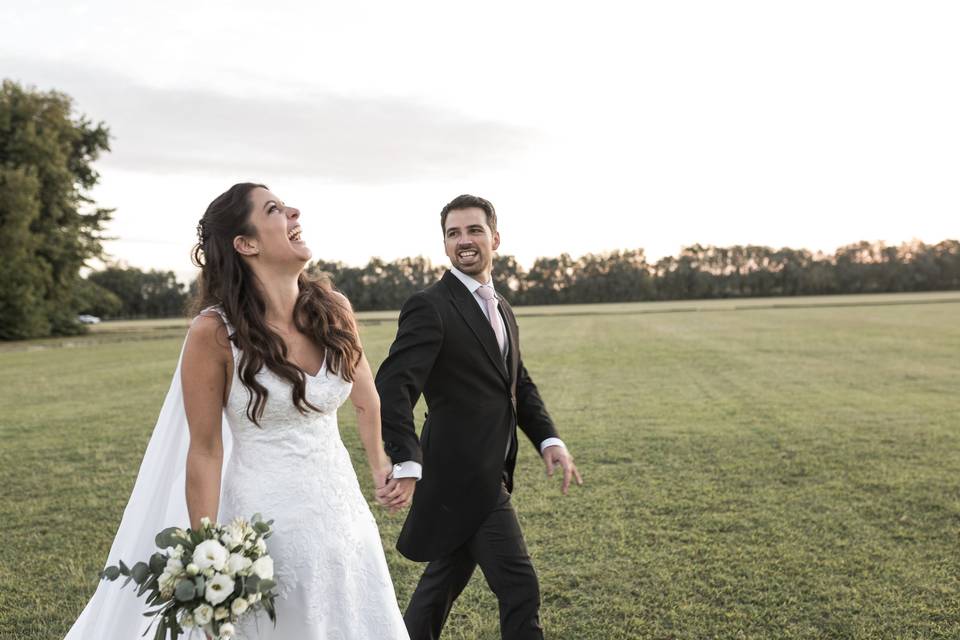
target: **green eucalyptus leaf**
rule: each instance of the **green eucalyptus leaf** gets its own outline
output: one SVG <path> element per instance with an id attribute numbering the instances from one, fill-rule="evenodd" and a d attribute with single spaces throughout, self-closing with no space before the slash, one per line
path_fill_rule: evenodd
<path id="1" fill-rule="evenodd" d="M 150 570 L 147 564 L 143 562 L 137 562 L 130 570 L 130 575 L 135 582 L 139 585 L 143 584 L 150 574 Z"/>
<path id="2" fill-rule="evenodd" d="M 169 547 L 174 547 L 179 543 L 180 539 L 176 534 L 178 527 L 167 527 L 157 534 L 155 541 L 157 547 L 163 549 Z"/>
<path id="3" fill-rule="evenodd" d="M 156 552 L 149 558 L 149 568 L 151 572 L 158 575 L 163 572 L 168 558 L 162 553 Z"/>
<path id="4" fill-rule="evenodd" d="M 265 593 L 269 592 L 272 588 L 276 586 L 276 582 L 268 579 L 264 579 L 259 582 L 258 591 L 261 593 Z"/>
<path id="5" fill-rule="evenodd" d="M 106 579 L 112 581 L 116 580 L 120 575 L 120 569 L 115 566 L 108 566 L 101 572 L 101 576 Z"/>
<path id="6" fill-rule="evenodd" d="M 191 600 L 196 596 L 196 589 L 193 581 L 186 579 L 177 583 L 174 593 L 176 600 L 183 602 Z"/>

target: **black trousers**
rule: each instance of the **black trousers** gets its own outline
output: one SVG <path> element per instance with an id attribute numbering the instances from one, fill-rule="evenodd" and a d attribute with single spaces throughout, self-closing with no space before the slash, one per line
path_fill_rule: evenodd
<path id="1" fill-rule="evenodd" d="M 543 633 L 539 618 L 540 594 L 538 580 L 526 547 L 516 514 L 505 487 L 501 487 L 498 503 L 473 536 L 462 546 L 451 554 L 428 564 L 405 612 L 404 619 L 411 640 L 438 640 L 454 602 L 468 583 L 475 568 L 479 565 L 489 586 L 496 596 L 499 604 L 501 637 L 505 640 L 543 640 Z"/>

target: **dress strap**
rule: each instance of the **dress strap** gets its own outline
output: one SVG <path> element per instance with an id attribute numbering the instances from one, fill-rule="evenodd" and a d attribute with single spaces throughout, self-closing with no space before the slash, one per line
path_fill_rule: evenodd
<path id="1" fill-rule="evenodd" d="M 238 362 L 238 352 L 239 350 L 235 343 L 231 338 L 235 333 L 235 329 L 228 319 L 221 305 L 213 305 L 205 308 L 199 313 L 204 314 L 208 311 L 214 311 L 220 316 L 228 332 L 228 339 L 230 343 L 235 362 Z"/>

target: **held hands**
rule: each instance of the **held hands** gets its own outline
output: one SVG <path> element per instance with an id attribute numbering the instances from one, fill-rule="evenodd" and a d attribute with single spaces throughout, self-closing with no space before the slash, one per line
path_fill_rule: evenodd
<path id="1" fill-rule="evenodd" d="M 546 468 L 547 477 L 552 477 L 555 466 L 560 466 L 563 470 L 563 475 L 562 494 L 567 495 L 571 480 L 575 479 L 578 485 L 582 485 L 583 481 L 574 463 L 573 458 L 569 453 L 565 447 L 554 445 L 544 449 L 542 455 Z"/>
<path id="2" fill-rule="evenodd" d="M 392 466 L 388 458 L 384 457 L 375 464 L 371 465 L 370 469 L 375 489 L 375 497 L 378 503 L 384 505 L 379 496 L 380 491 L 385 487 L 389 480 L 392 472 Z"/>
<path id="3" fill-rule="evenodd" d="M 409 505 L 412 499 L 416 484 L 416 479 L 411 477 L 395 479 L 389 476 L 385 485 L 377 489 L 375 494 L 378 503 L 388 509 L 390 513 L 395 513 Z"/>
<path id="4" fill-rule="evenodd" d="M 390 513 L 394 513 L 410 505 L 415 488 L 416 478 L 402 478 L 396 479 L 392 477 L 393 467 L 388 457 L 384 456 L 370 466 L 375 489 L 375 498 L 378 504 L 388 509 Z"/>

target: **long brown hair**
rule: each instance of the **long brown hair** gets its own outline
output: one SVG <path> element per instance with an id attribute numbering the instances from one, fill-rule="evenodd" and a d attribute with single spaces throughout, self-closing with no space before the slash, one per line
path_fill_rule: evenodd
<path id="1" fill-rule="evenodd" d="M 256 380 L 256 374 L 264 367 L 291 383 L 293 404 L 305 415 L 308 409 L 320 410 L 306 399 L 306 373 L 288 360 L 287 347 L 281 337 L 271 330 L 266 321 L 266 303 L 255 281 L 254 272 L 233 247 L 233 240 L 237 235 L 256 236 L 256 230 L 250 220 L 252 205 L 249 194 L 256 188 L 268 188 L 256 183 L 238 183 L 211 202 L 198 225 L 198 242 L 191 253 L 194 264 L 201 268 L 198 292 L 191 305 L 191 316 L 209 306 L 220 305 L 236 331 L 229 338 L 241 351 L 240 361 L 237 365 L 241 382 L 253 392 L 248 400 L 246 415 L 258 426 L 266 405 L 268 390 Z M 324 361 L 328 370 L 351 382 L 363 351 L 348 307 L 326 278 L 301 272 L 298 277 L 299 292 L 294 308 L 294 325 L 324 350 Z"/>

